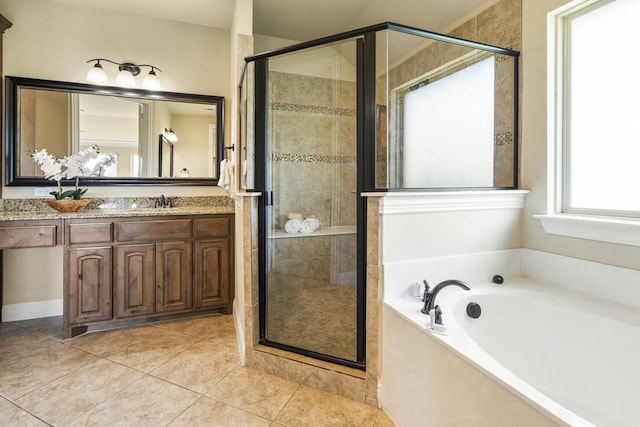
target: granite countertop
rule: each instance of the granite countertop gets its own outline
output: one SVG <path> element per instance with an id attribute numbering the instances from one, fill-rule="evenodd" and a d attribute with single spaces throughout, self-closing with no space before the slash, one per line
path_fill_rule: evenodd
<path id="1" fill-rule="evenodd" d="M 53 219 L 131 217 L 198 215 L 227 214 L 234 214 L 234 201 L 227 197 L 213 196 L 215 197 L 193 197 L 175 198 L 173 208 L 153 208 L 153 198 L 134 198 L 92 199 L 88 206 L 74 213 L 60 213 L 44 204 L 42 199 L 6 199 L 0 200 L 0 221 L 41 220 Z"/>

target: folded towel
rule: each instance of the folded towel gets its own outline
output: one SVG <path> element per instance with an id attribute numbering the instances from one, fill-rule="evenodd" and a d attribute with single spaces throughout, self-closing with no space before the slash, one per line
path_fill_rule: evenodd
<path id="1" fill-rule="evenodd" d="M 312 217 L 307 218 L 301 223 L 300 232 L 305 233 L 311 233 L 319 229 L 321 224 L 320 223 L 320 222 L 317 218 L 312 216 Z"/>
<path id="2" fill-rule="evenodd" d="M 286 233 L 292 234 L 297 233 L 299 233 L 301 229 L 302 221 L 299 219 L 289 219 L 285 224 L 284 228 Z"/>

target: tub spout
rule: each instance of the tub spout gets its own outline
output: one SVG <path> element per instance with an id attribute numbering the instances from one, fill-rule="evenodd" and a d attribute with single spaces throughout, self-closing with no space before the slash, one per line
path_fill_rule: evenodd
<path id="1" fill-rule="evenodd" d="M 431 292 L 425 292 L 424 305 L 420 312 L 428 315 L 435 305 L 435 300 L 438 293 L 445 287 L 454 285 L 462 288 L 467 291 L 471 289 L 465 282 L 455 279 L 451 280 L 446 280 L 436 285 Z"/>

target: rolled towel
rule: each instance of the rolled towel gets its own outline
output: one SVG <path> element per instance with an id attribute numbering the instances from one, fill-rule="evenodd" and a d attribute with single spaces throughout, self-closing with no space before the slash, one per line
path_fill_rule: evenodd
<path id="1" fill-rule="evenodd" d="M 313 217 L 306 218 L 301 224 L 301 228 L 300 232 L 305 233 L 311 233 L 319 229 L 321 224 L 320 223 L 320 222 L 317 218 L 312 216 Z"/>
<path id="2" fill-rule="evenodd" d="M 291 234 L 298 233 L 301 231 L 302 221 L 299 219 L 291 219 L 286 222 L 284 226 L 285 232 Z"/>

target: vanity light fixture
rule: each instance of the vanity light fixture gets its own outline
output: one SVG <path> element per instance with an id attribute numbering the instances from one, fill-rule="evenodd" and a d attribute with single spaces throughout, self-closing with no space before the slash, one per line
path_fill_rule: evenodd
<path id="1" fill-rule="evenodd" d="M 164 132 L 164 136 L 169 142 L 174 143 L 178 141 L 178 138 L 176 134 L 173 130 L 174 129 L 169 129 L 165 128 Z"/>
<path id="2" fill-rule="evenodd" d="M 121 63 L 102 58 L 95 58 L 87 61 L 87 63 L 96 62 L 89 71 L 86 78 L 88 82 L 95 84 L 106 84 L 108 80 L 107 76 L 102 66 L 101 61 L 108 62 L 118 66 L 119 72 L 116 78 L 116 85 L 124 87 L 131 88 L 136 86 L 135 77 L 141 72 L 140 67 L 149 67 L 150 71 L 144 79 L 142 85 L 143 89 L 154 90 L 160 90 L 161 86 L 155 70 L 162 71 L 154 65 L 146 64 Z"/>

